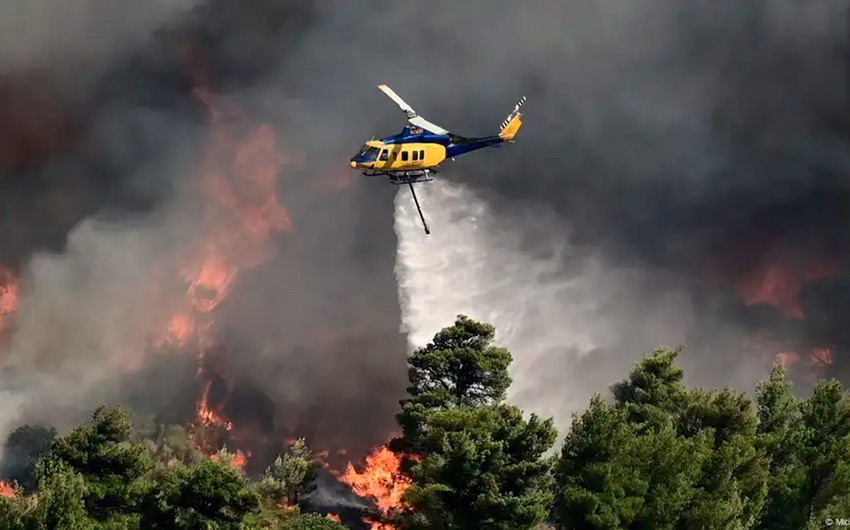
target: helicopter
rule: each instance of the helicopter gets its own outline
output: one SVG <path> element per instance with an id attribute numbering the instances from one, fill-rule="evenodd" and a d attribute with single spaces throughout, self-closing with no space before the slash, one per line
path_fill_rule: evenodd
<path id="1" fill-rule="evenodd" d="M 360 151 L 350 159 L 350 168 L 359 169 L 367 176 L 386 176 L 393 185 L 408 185 L 412 194 L 426 234 L 430 234 L 430 229 L 425 219 L 413 186 L 414 183 L 432 181 L 442 162 L 485 147 L 498 147 L 505 142 L 513 143 L 516 135 L 522 124 L 520 109 L 527 97 L 520 98 L 513 110 L 502 123 L 498 135 L 472 138 L 456 135 L 422 117 L 385 83 L 377 87 L 397 104 L 407 117 L 409 123 L 399 134 L 379 139 L 373 137 L 363 145 Z"/>

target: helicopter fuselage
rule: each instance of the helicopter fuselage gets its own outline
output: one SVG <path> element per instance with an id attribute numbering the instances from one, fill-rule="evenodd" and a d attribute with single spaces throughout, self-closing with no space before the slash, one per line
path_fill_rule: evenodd
<path id="1" fill-rule="evenodd" d="M 381 139 L 374 139 L 366 142 L 358 153 L 349 161 L 352 168 L 385 173 L 395 173 L 414 172 L 434 169 L 447 159 L 456 157 L 469 152 L 486 147 L 497 146 L 506 140 L 498 135 L 480 138 L 466 138 L 451 134 L 438 135 L 413 127 L 405 127 L 401 133 Z"/>
<path id="2" fill-rule="evenodd" d="M 414 183 L 431 181 L 439 165 L 446 160 L 486 147 L 498 147 L 505 142 L 513 142 L 522 124 L 520 109 L 527 98 L 520 98 L 513 110 L 502 123 L 499 134 L 477 138 L 468 138 L 453 134 L 446 129 L 429 121 L 420 115 L 385 83 L 377 87 L 397 104 L 406 116 L 409 124 L 398 134 L 380 139 L 374 137 L 363 145 L 360 151 L 350 159 L 350 166 L 368 176 L 386 176 L 393 185 L 408 185 L 427 235 L 430 231 L 414 190 Z"/>

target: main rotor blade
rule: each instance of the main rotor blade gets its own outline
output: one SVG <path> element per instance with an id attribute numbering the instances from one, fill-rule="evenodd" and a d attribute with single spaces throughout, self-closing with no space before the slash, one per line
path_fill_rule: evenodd
<path id="1" fill-rule="evenodd" d="M 414 109 L 409 105 L 388 86 L 385 83 L 377 87 L 389 97 L 404 111 L 408 118 L 409 123 L 438 135 L 448 134 L 449 131 L 433 123 L 418 115 Z"/>
<path id="2" fill-rule="evenodd" d="M 432 133 L 439 135 L 444 135 L 449 133 L 449 131 L 427 120 L 420 116 L 416 116 L 408 120 L 411 124 L 421 128 Z"/>
<path id="3" fill-rule="evenodd" d="M 382 91 L 400 107 L 402 111 L 404 111 L 409 118 L 413 118 L 417 116 L 416 111 L 408 104 L 386 84 L 382 84 L 377 87 Z"/>

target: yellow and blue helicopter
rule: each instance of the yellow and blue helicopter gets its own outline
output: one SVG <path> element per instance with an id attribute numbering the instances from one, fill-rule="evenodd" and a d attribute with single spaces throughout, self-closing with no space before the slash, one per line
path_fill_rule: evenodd
<path id="1" fill-rule="evenodd" d="M 397 104 L 407 116 L 409 124 L 398 134 L 380 139 L 373 138 L 365 143 L 359 152 L 349 160 L 352 168 L 359 169 L 367 176 L 387 176 L 392 184 L 409 186 L 426 233 L 430 235 L 430 230 L 426 222 L 413 187 L 413 183 L 431 181 L 438 170 L 438 166 L 447 159 L 454 160 L 457 156 L 486 147 L 498 147 L 505 142 L 513 142 L 516 135 L 522 124 L 520 108 L 527 99 L 522 97 L 508 116 L 502 123 L 499 134 L 484 137 L 470 138 L 452 134 L 447 130 L 423 118 L 388 86 L 383 84 L 377 87 Z"/>

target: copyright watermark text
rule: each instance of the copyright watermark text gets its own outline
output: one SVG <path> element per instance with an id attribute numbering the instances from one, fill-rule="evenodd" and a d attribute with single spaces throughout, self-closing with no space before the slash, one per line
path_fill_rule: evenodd
<path id="1" fill-rule="evenodd" d="M 823 522 L 825 527 L 840 527 L 845 526 L 850 527 L 850 517 L 846 518 L 826 518 Z"/>

